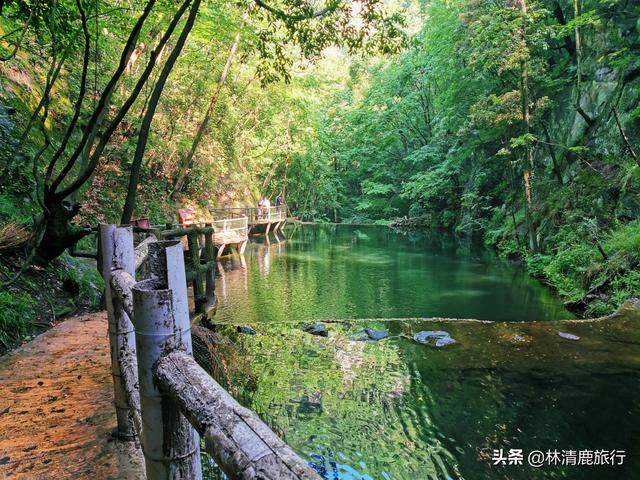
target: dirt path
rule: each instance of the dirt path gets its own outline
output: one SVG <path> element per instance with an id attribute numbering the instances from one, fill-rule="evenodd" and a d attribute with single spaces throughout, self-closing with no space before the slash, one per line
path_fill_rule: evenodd
<path id="1" fill-rule="evenodd" d="M 68 319 L 11 353 L 0 358 L 0 478 L 17 479 L 134 479 L 143 478 L 144 468 L 139 451 L 134 444 L 112 440 L 111 433 L 116 427 L 111 376 L 106 314 L 101 312 Z"/>

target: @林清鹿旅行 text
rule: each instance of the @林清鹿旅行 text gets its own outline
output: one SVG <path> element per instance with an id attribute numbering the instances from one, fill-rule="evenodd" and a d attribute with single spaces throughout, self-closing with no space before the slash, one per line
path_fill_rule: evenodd
<path id="1" fill-rule="evenodd" d="M 614 466 L 623 464 L 626 457 L 626 451 L 614 449 L 612 450 L 601 449 L 589 450 L 533 450 L 526 452 L 521 449 L 513 449 L 493 449 L 491 459 L 492 465 L 528 465 L 535 468 L 547 466 L 586 466 L 607 465 Z"/>

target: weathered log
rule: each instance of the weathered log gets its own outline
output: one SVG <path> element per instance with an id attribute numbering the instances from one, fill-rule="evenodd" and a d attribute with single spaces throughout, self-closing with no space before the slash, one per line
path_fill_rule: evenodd
<path id="1" fill-rule="evenodd" d="M 133 302 L 132 289 L 136 282 L 135 278 L 127 272 L 123 270 L 116 270 L 112 272 L 110 281 L 113 299 L 119 299 L 120 306 L 130 318 L 133 318 Z"/>
<path id="2" fill-rule="evenodd" d="M 123 376 L 123 359 L 135 359 L 135 341 L 132 323 L 125 307 L 125 302 L 119 293 L 113 291 L 111 282 L 114 271 L 119 271 L 118 277 L 127 275 L 131 277 L 135 274 L 133 248 L 133 234 L 131 228 L 112 225 L 100 225 L 99 245 L 100 257 L 99 264 L 105 283 L 105 295 L 111 356 L 111 365 L 114 387 L 114 401 L 116 409 L 118 435 L 124 438 L 134 438 L 137 434 L 135 424 L 137 408 L 136 400 L 129 397 Z M 129 384 L 137 382 L 130 378 Z"/>
<path id="3" fill-rule="evenodd" d="M 129 418 L 128 424 L 132 424 L 136 435 L 140 434 L 142 430 L 142 425 L 140 409 L 140 401 L 138 389 L 138 378 L 137 361 L 135 347 L 135 339 L 132 338 L 130 348 L 120 348 L 118 353 L 121 385 L 123 389 Z M 124 270 L 116 270 L 112 272 L 111 284 L 115 319 L 118 330 L 127 329 L 127 335 L 134 335 L 132 323 L 130 319 L 133 318 L 133 302 L 132 289 L 136 282 L 133 276 Z M 125 347 L 129 347 L 128 343 Z"/>
<path id="4" fill-rule="evenodd" d="M 207 451 L 213 456 L 218 465 L 231 480 L 248 480 L 259 479 L 268 480 L 307 479 L 320 480 L 319 476 L 252 411 L 243 407 L 200 367 L 192 357 L 180 351 L 173 351 L 156 363 L 155 376 L 162 391 L 169 396 L 200 434 L 204 437 Z"/>
<path id="5" fill-rule="evenodd" d="M 146 238 L 140 243 L 136 246 L 135 251 L 135 264 L 136 272 L 140 268 L 148 256 L 149 244 L 157 241 L 156 235 L 151 235 Z"/>
<path id="6" fill-rule="evenodd" d="M 202 479 L 199 446 L 199 437 L 187 420 L 175 407 L 167 396 L 157 388 L 152 373 L 153 367 L 162 355 L 177 349 L 191 354 L 192 350 L 182 245 L 178 240 L 151 243 L 149 250 L 149 263 L 152 278 L 136 284 L 133 289 L 135 334 L 138 356 L 139 387 L 142 418 L 144 426 L 141 437 L 148 480 L 181 479 L 198 480 Z"/>

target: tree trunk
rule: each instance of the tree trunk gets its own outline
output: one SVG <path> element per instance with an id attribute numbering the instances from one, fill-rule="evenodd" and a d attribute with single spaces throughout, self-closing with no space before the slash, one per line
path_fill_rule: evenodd
<path id="1" fill-rule="evenodd" d="M 523 180 L 525 195 L 525 215 L 528 232 L 530 247 L 534 252 L 538 250 L 538 242 L 532 217 L 533 205 L 533 191 L 532 184 L 534 164 L 533 161 L 533 150 L 527 137 L 525 149 L 525 165 L 523 175 Z M 522 120 L 525 134 L 528 136 L 531 130 L 530 100 L 529 95 L 529 68 L 527 59 L 525 57 L 521 62 L 521 90 L 522 112 Z M 528 11 L 527 0 L 520 0 L 520 4 L 523 18 L 522 19 L 521 36 L 522 48 L 527 49 L 527 39 L 526 22 Z"/>
<path id="2" fill-rule="evenodd" d="M 575 50 L 576 68 L 577 76 L 576 81 L 578 100 L 579 101 L 581 82 L 581 39 L 580 30 L 577 22 L 577 18 L 581 15 L 581 0 L 573 0 L 574 12 L 574 18 L 575 24 L 574 28 L 575 42 Z"/>
<path id="3" fill-rule="evenodd" d="M 551 143 L 551 139 L 548 127 L 547 127 L 546 122 L 543 126 L 547 145 L 552 162 L 553 168 L 553 172 L 559 185 L 562 186 L 563 184 L 562 175 L 555 151 Z"/>
<path id="4" fill-rule="evenodd" d="M 286 186 L 287 182 L 288 172 L 291 162 L 291 158 L 292 157 L 288 156 L 287 163 L 286 161 L 282 185 L 281 195 L 283 203 L 287 204 L 286 203 Z"/>
<path id="5" fill-rule="evenodd" d="M 160 98 L 169 75 L 170 74 L 192 28 L 200 5 L 200 0 L 194 0 L 187 20 L 173 50 L 169 56 L 162 70 L 151 95 L 141 126 L 133 162 L 130 173 L 127 194 L 121 218 L 121 224 L 129 224 L 135 207 L 136 198 L 141 166 L 147 144 L 153 118 Z M 176 15 L 181 17 L 191 0 L 186 0 Z"/>
<path id="6" fill-rule="evenodd" d="M 44 226 L 44 232 L 41 240 L 36 247 L 34 261 L 36 264 L 44 266 L 48 264 L 63 253 L 65 249 L 75 246 L 78 241 L 84 237 L 92 233 L 90 228 L 76 226 L 71 224 L 72 219 L 78 212 L 80 208 L 80 204 L 59 200 L 47 205 L 48 210 L 44 215 L 41 221 Z"/>

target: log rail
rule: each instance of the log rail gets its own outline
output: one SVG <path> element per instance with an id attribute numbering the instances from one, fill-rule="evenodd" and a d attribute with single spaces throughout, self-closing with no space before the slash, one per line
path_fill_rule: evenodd
<path id="1" fill-rule="evenodd" d="M 319 476 L 252 411 L 241 406 L 197 364 L 192 355 L 192 343 L 187 294 L 187 280 L 183 248 L 180 240 L 145 240 L 134 249 L 133 228 L 100 225 L 99 267 L 105 280 L 105 295 L 108 314 L 115 401 L 119 435 L 126 438 L 140 437 L 148 480 L 181 479 L 201 480 L 202 476 L 200 460 L 200 435 L 204 438 L 206 451 L 212 456 L 222 471 L 232 480 L 320 480 Z M 136 282 L 136 266 L 147 264 L 148 279 Z"/>

